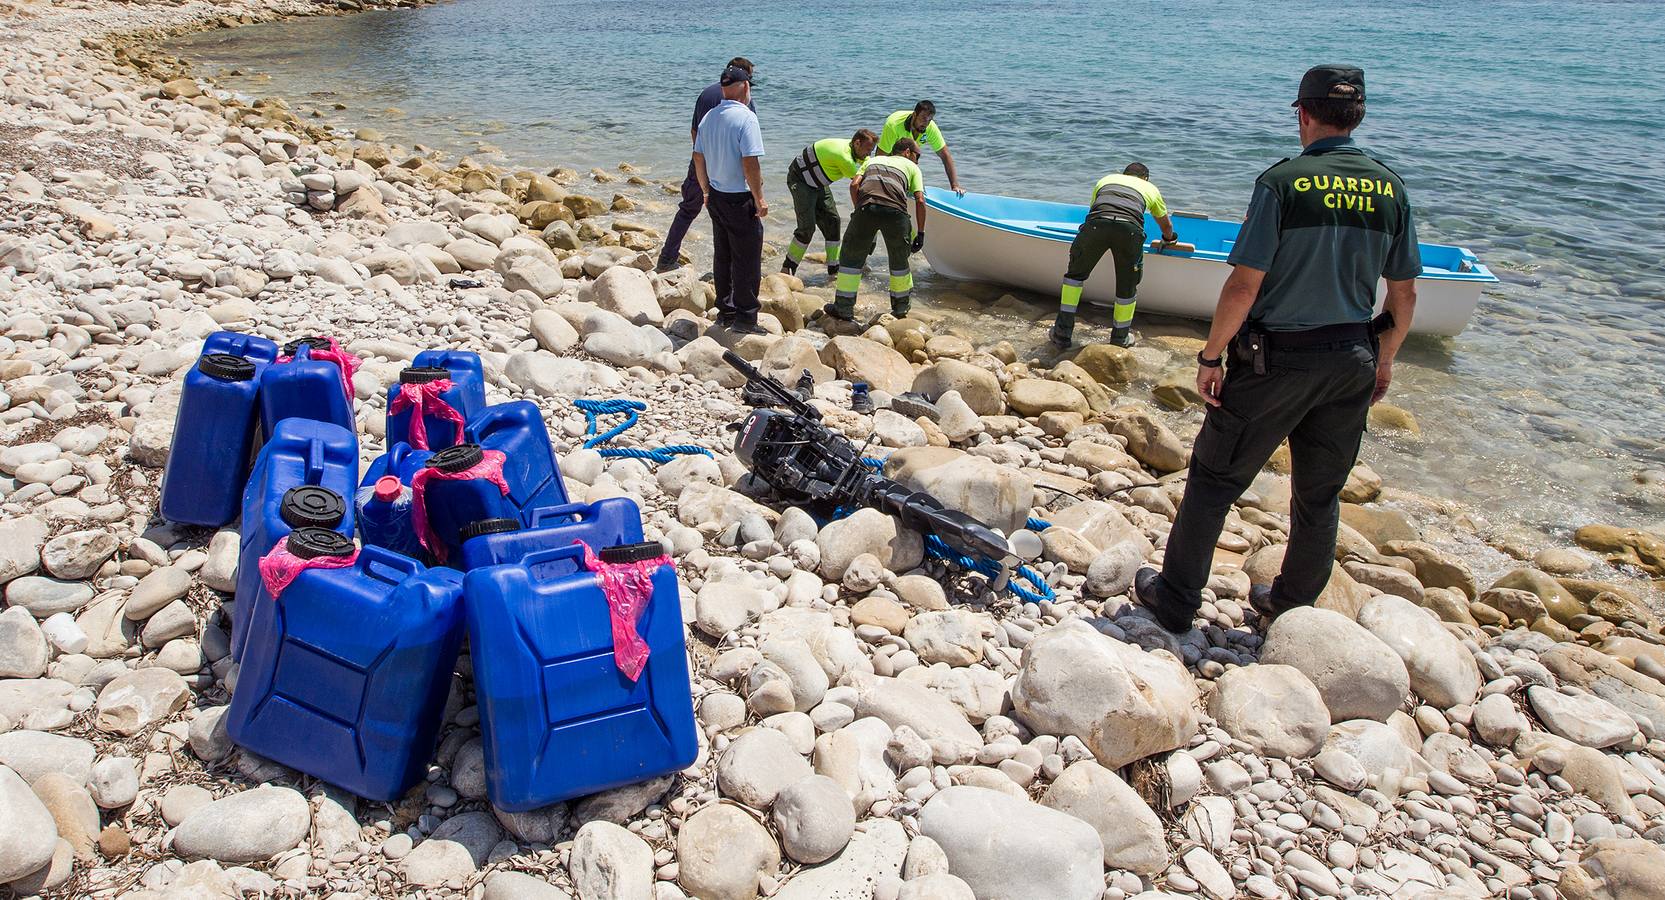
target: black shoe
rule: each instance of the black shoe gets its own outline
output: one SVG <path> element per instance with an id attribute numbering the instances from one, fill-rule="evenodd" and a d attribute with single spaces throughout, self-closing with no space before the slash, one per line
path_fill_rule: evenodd
<path id="1" fill-rule="evenodd" d="M 1162 595 L 1163 582 L 1159 571 L 1149 567 L 1142 567 L 1136 574 L 1134 579 L 1135 597 L 1139 604 L 1151 612 L 1162 627 L 1171 633 L 1181 635 L 1191 631 L 1193 627 L 1194 610 L 1183 610 L 1168 602 Z"/>
<path id="2" fill-rule="evenodd" d="M 1252 585 L 1249 594 L 1249 603 L 1252 609 L 1261 617 L 1263 624 L 1269 625 L 1279 615 L 1286 610 L 1278 605 L 1273 598 L 1273 588 L 1268 585 Z"/>
<path id="3" fill-rule="evenodd" d="M 795 390 L 798 395 L 806 401 L 813 398 L 815 382 L 813 376 L 807 368 L 802 371 L 795 385 Z"/>
<path id="4" fill-rule="evenodd" d="M 892 304 L 891 311 L 892 316 L 898 319 L 906 318 L 911 311 L 911 304 L 900 304 L 902 305 Z"/>
<path id="5" fill-rule="evenodd" d="M 892 398 L 890 408 L 894 411 L 912 420 L 916 420 L 921 417 L 929 418 L 933 421 L 939 420 L 941 414 L 937 406 L 921 393 L 909 391 Z"/>
<path id="6" fill-rule="evenodd" d="M 714 320 L 714 327 L 725 329 L 729 329 L 733 327 L 735 322 L 735 315 L 731 313 L 719 313 Z"/>
<path id="7" fill-rule="evenodd" d="M 827 265 L 827 272 L 829 281 L 836 279 L 840 270 L 840 265 L 835 263 Z"/>
<path id="8" fill-rule="evenodd" d="M 780 270 L 781 274 L 795 275 L 799 265 L 798 261 L 789 258 L 783 260 Z"/>
<path id="9" fill-rule="evenodd" d="M 749 381 L 742 389 L 742 401 L 748 406 L 756 408 L 761 407 L 776 407 L 776 401 L 767 391 Z"/>
<path id="10" fill-rule="evenodd" d="M 1071 346 L 1073 338 L 1073 328 L 1064 328 L 1056 322 L 1049 332 L 1049 341 L 1060 350 L 1067 349 Z"/>
<path id="11" fill-rule="evenodd" d="M 661 260 L 656 265 L 654 271 L 658 274 L 664 274 L 675 271 L 683 267 L 680 261 L 665 261 Z"/>
<path id="12" fill-rule="evenodd" d="M 854 311 L 845 312 L 839 308 L 836 303 L 828 303 L 822 307 L 821 311 L 824 316 L 846 322 L 851 322 L 855 321 Z"/>
<path id="13" fill-rule="evenodd" d="M 744 320 L 736 319 L 732 324 L 728 326 L 728 331 L 733 334 L 740 335 L 759 335 L 768 334 L 767 330 L 762 327 L 754 320 Z"/>
<path id="14" fill-rule="evenodd" d="M 1124 348 L 1130 348 L 1135 345 L 1135 340 L 1132 335 L 1130 327 L 1115 327 L 1112 331 L 1110 342 L 1113 346 Z"/>

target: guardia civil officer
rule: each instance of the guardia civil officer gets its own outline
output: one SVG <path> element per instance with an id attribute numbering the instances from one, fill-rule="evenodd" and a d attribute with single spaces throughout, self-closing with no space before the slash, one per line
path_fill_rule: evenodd
<path id="1" fill-rule="evenodd" d="M 1303 153 L 1270 168 L 1258 179 L 1245 223 L 1229 259 L 1234 268 L 1222 290 L 1206 345 L 1198 356 L 1197 388 L 1209 406 L 1194 447 L 1183 498 L 1166 547 L 1162 570 L 1142 569 L 1136 577 L 1136 595 L 1168 631 L 1188 631 L 1212 568 L 1214 548 L 1229 510 L 1285 437 L 1291 442 L 1292 484 L 1290 540 L 1280 573 L 1271 586 L 1255 586 L 1250 602 L 1266 622 L 1290 608 L 1314 603 L 1331 575 L 1339 514 L 1339 494 L 1355 462 L 1369 407 L 1388 391 L 1393 361 L 1411 325 L 1420 260 L 1409 200 L 1400 177 L 1356 146 L 1350 136 L 1365 114 L 1365 86 L 1361 68 L 1328 64 L 1311 68 L 1302 79 L 1296 103 Z M 1372 323 L 1378 279 L 1386 279 L 1385 314 Z"/>

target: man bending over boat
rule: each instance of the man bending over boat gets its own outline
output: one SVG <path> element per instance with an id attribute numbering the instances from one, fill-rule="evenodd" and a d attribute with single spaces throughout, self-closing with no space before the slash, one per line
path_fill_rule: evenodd
<path id="1" fill-rule="evenodd" d="M 1286 436 L 1292 457 L 1289 543 L 1275 581 L 1251 587 L 1250 602 L 1265 624 L 1291 608 L 1315 603 L 1332 575 L 1339 519 L 1339 495 L 1355 463 L 1370 406 L 1385 395 L 1391 382 L 1393 361 L 1411 325 L 1421 261 L 1409 202 L 1400 178 L 1355 145 L 1350 135 L 1365 115 L 1365 86 L 1361 68 L 1318 65 L 1303 76 L 1296 102 L 1303 153 L 1269 168 L 1258 178 L 1248 214 L 1228 261 L 1233 267 L 1220 295 L 1206 344 L 1198 356 L 1197 390 L 1207 403 L 1206 419 L 1195 441 L 1184 494 L 1164 551 L 1162 570 L 1142 569 L 1135 576 L 1136 595 L 1166 629 L 1179 634 L 1190 629 L 1214 565 L 1216 543 L 1228 513 Z M 1372 321 L 1377 283 L 1386 279 L 1385 314 Z"/>
<path id="2" fill-rule="evenodd" d="M 795 274 L 818 227 L 826 243 L 826 261 L 829 277 L 836 278 L 839 271 L 841 221 L 831 187 L 835 182 L 856 176 L 862 163 L 870 156 L 878 140 L 872 131 L 862 128 L 850 139 L 826 138 L 806 147 L 789 165 L 787 176 L 796 219 L 796 228 L 781 267 L 782 273 Z"/>
<path id="3" fill-rule="evenodd" d="M 912 278 L 908 255 L 923 248 L 926 211 L 923 177 L 917 163 L 920 155 L 918 145 L 910 138 L 897 139 L 891 152 L 870 157 L 851 183 L 851 197 L 854 208 L 845 238 L 845 257 L 836 280 L 835 301 L 823 308 L 823 313 L 837 320 L 854 321 L 858 291 L 867 257 L 874 250 L 876 237 L 882 234 L 889 260 L 891 313 L 898 318 L 906 316 L 911 308 Z M 916 228 L 907 208 L 911 197 L 917 222 Z"/>
<path id="4" fill-rule="evenodd" d="M 1096 183 L 1089 212 L 1070 248 L 1068 268 L 1061 287 L 1059 312 L 1049 337 L 1056 347 L 1069 348 L 1084 282 L 1107 251 L 1114 261 L 1116 286 L 1111 343 L 1124 348 L 1133 345 L 1131 327 L 1136 305 L 1136 290 L 1141 279 L 1145 237 L 1144 222 L 1146 211 L 1160 224 L 1163 242 L 1174 243 L 1178 240 L 1161 193 L 1151 181 L 1148 168 L 1141 162 L 1130 163 L 1121 174 L 1109 174 Z M 1089 299 L 1089 306 L 1109 305 Z"/>
<path id="5" fill-rule="evenodd" d="M 943 165 L 951 189 L 961 196 L 965 193 L 958 180 L 956 165 L 938 126 L 933 119 L 936 111 L 933 101 L 920 99 L 912 111 L 898 110 L 887 117 L 881 132 L 878 147 L 879 151 L 887 154 L 893 152 L 898 141 L 905 138 L 922 147 L 927 147 L 937 154 Z"/>

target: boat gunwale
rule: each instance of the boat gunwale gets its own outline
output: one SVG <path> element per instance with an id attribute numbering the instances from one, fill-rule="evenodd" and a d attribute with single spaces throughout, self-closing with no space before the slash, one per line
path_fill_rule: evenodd
<path id="1" fill-rule="evenodd" d="M 1012 225 L 972 211 L 954 203 L 947 190 L 933 186 L 926 189 L 926 201 L 929 208 L 962 220 L 1016 235 L 1061 243 L 1071 243 L 1074 237 L 1061 234 L 1049 234 L 1037 228 Z M 1425 267 L 1417 280 L 1434 280 L 1485 283 L 1500 283 L 1500 279 L 1469 250 L 1461 246 L 1419 243 L 1419 247 L 1435 248 L 1456 251 L 1460 259 L 1469 263 L 1474 268 L 1466 273 L 1446 270 L 1431 271 Z M 1226 263 L 1229 256 L 1228 252 L 1212 250 L 1185 251 L 1174 249 L 1152 249 L 1147 252 L 1155 255 L 1217 263 Z M 1175 212 L 1172 217 L 1217 221 L 1204 215 Z M 1026 202 L 1049 203 L 1063 208 L 1072 205 L 1050 201 L 1031 201 Z"/>

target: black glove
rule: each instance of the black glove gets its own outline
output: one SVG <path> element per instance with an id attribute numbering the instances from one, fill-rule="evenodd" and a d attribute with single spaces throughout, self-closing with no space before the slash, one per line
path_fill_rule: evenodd
<path id="1" fill-rule="evenodd" d="M 916 234 L 911 245 L 911 252 L 916 253 L 921 252 L 925 241 L 925 234 L 921 228 Z"/>

